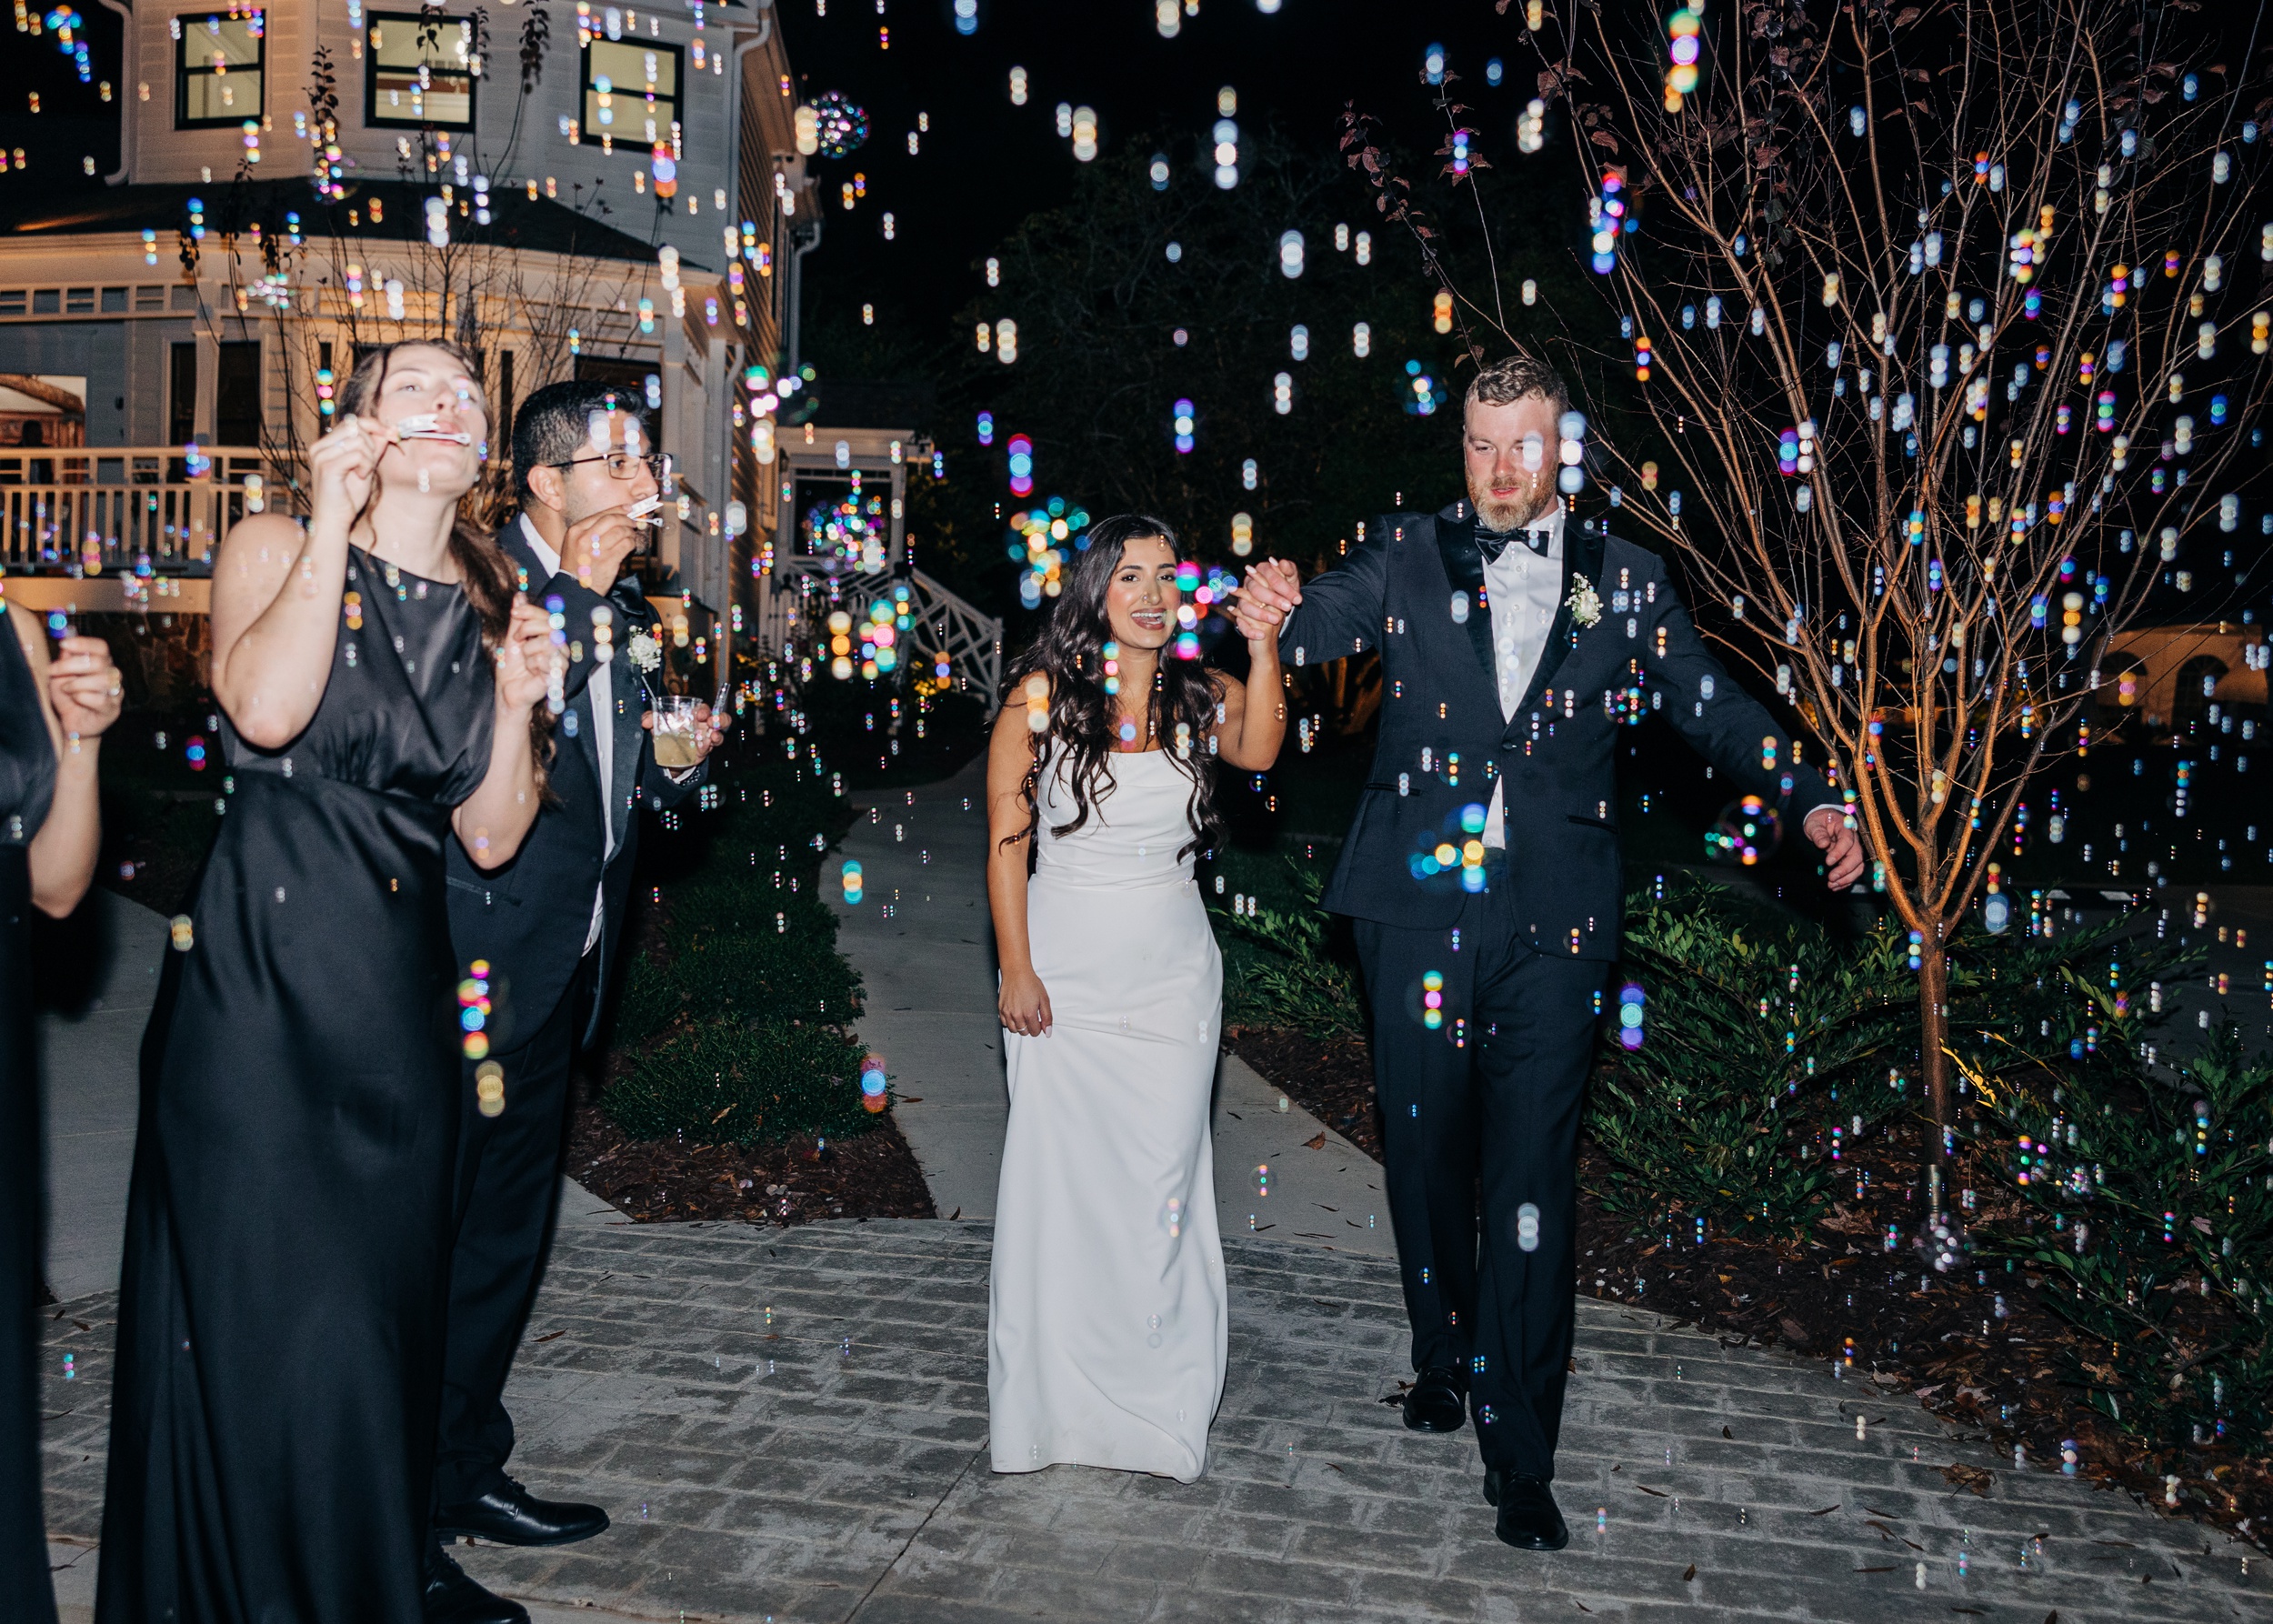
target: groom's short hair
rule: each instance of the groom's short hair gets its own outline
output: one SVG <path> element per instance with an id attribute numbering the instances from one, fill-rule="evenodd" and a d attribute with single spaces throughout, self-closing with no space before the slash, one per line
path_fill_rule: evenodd
<path id="1" fill-rule="evenodd" d="M 1568 391 L 1559 374 L 1549 364 L 1527 352 L 1520 351 L 1484 366 L 1470 382 L 1464 404 L 1464 422 L 1467 409 L 1479 404 L 1490 406 L 1507 405 L 1532 396 L 1542 396 L 1552 403 L 1558 417 L 1569 407 Z"/>

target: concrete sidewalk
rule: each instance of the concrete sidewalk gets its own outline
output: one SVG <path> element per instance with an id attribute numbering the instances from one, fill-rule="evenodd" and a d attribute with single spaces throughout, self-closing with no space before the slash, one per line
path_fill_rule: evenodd
<path id="1" fill-rule="evenodd" d="M 984 758 L 952 778 L 916 788 L 871 791 L 855 797 L 861 816 L 823 872 L 825 895 L 840 919 L 840 946 L 863 976 L 866 991 L 859 1032 L 885 1058 L 898 1097 L 894 1115 L 923 1169 L 941 1217 L 992 1218 L 1008 1111 L 996 994 L 997 976 L 986 897 Z M 1219 1063 L 1214 1116 L 1218 1215 L 1224 1236 L 1265 1235 L 1373 1256 L 1394 1257 L 1394 1240 L 1377 1164 L 1271 1087 L 1234 1055 Z M 846 904 L 839 876 L 846 859 L 861 865 L 864 900 Z"/>
<path id="2" fill-rule="evenodd" d="M 1231 1362 L 1207 1477 L 1195 1485 L 1068 1467 L 997 1478 L 986 1459 L 986 1225 L 884 1220 L 795 1228 L 604 1224 L 565 1228 L 507 1398 L 523 1439 L 514 1467 L 537 1492 L 604 1503 L 616 1525 L 593 1541 L 556 1550 L 460 1549 L 471 1572 L 528 1602 L 545 1624 L 592 1617 L 753 1624 L 1010 1624 L 1010 1620 L 1203 1620 L 1214 1624 L 1434 1624 L 1440 1620 L 1799 1620 L 1859 1624 L 1970 1617 L 2022 1623 L 2263 1619 L 2273 1608 L 2265 1562 L 2218 1533 L 2040 1469 L 2018 1471 L 1895 1393 L 1774 1352 L 1733 1349 L 1630 1308 L 1584 1298 L 1556 1489 L 1575 1536 L 1566 1553 L 1518 1554 L 1493 1539 L 1471 1434 L 1417 1436 L 1382 1401 L 1407 1373 L 1402 1307 L 1391 1262 L 1271 1239 L 1229 1239 Z M 48 1492 L 66 1619 L 84 1620 L 93 1594 L 115 1307 L 106 1294 L 67 1304 L 47 1328 Z M 1944 1476 L 1951 1464 L 1980 1469 L 1983 1499 Z"/>

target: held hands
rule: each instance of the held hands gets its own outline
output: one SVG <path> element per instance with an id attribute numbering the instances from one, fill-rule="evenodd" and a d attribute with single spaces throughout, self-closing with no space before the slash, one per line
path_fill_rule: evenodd
<path id="1" fill-rule="evenodd" d="M 72 636 L 63 639 L 48 667 L 49 697 L 63 732 L 75 748 L 78 741 L 97 737 L 116 721 L 121 712 L 123 686 L 105 640 L 95 637 Z"/>
<path id="2" fill-rule="evenodd" d="M 1289 613 L 1301 602 L 1297 568 L 1289 561 L 1268 558 L 1252 566 L 1233 596 L 1230 616 L 1250 647 L 1274 641 Z"/>
<path id="3" fill-rule="evenodd" d="M 556 644 L 547 616 L 516 595 L 507 633 L 496 650 L 496 691 L 498 708 L 513 713 L 526 713 L 545 697 L 564 655 Z"/>
<path id="4" fill-rule="evenodd" d="M 689 737 L 699 762 L 723 743 L 726 727 L 730 727 L 732 718 L 721 713 L 715 715 L 709 706 L 698 703 L 694 708 L 695 727 Z M 642 713 L 641 726 L 652 733 L 655 724 L 655 715 L 652 710 Z"/>
<path id="5" fill-rule="evenodd" d="M 1004 970 L 998 998 L 998 1008 L 1002 1025 L 1009 1031 L 1028 1037 L 1047 1036 L 1054 1020 L 1046 988 L 1030 968 L 1023 970 Z"/>
<path id="6" fill-rule="evenodd" d="M 568 526 L 561 554 L 561 568 L 575 576 L 581 585 L 605 596 L 613 587 L 628 556 L 639 546 L 645 532 L 629 518 L 626 507 L 602 509 Z"/>
<path id="7" fill-rule="evenodd" d="M 1827 883 L 1833 890 L 1845 890 L 1857 882 L 1864 871 L 1866 860 L 1858 832 L 1848 825 L 1845 815 L 1835 807 L 1817 807 L 1806 820 L 1803 827 L 1807 838 L 1822 850 L 1827 868 Z"/>

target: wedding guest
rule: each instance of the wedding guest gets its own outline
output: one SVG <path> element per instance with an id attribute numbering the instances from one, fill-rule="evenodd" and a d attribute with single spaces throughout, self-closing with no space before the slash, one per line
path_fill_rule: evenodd
<path id="1" fill-rule="evenodd" d="M 1249 636 L 1277 626 L 1282 653 L 1298 667 L 1378 651 L 1386 698 L 1375 764 L 1323 904 L 1351 917 L 1370 1005 L 1388 1186 L 1417 1377 L 1402 1407 L 1408 1429 L 1449 1433 L 1473 1410 L 1498 1538 L 1523 1549 L 1558 1550 L 1568 1538 L 1550 1486 L 1573 1332 L 1576 1134 L 1595 1034 L 1594 997 L 1618 950 L 1621 891 L 1614 757 L 1619 727 L 1602 697 L 1639 679 L 1665 696 L 1665 716 L 1741 793 L 1759 793 L 1825 854 L 1830 886 L 1844 889 L 1862 872 L 1861 847 L 1835 789 L 1798 759 L 1797 747 L 1705 649 L 1660 558 L 1567 509 L 1554 487 L 1567 388 L 1549 366 L 1520 355 L 1484 367 L 1468 387 L 1463 422 L 1467 496 L 1435 515 L 1395 514 L 1377 522 L 1345 563 L 1302 588 L 1281 560 L 1250 573 L 1237 612 Z M 1431 1030 L 1416 1016 L 1427 973 L 1442 977 L 1441 1026 Z"/>
<path id="2" fill-rule="evenodd" d="M 426 1576 L 426 1619 L 449 1624 L 521 1624 L 527 1611 L 467 1576 L 442 1545 L 458 1535 L 514 1546 L 551 1546 L 586 1539 L 609 1526 L 602 1508 L 537 1498 L 504 1470 L 516 1438 L 502 1391 L 544 1271 L 558 1207 L 576 1050 L 593 1042 L 634 868 L 641 803 L 661 810 L 693 794 L 705 767 L 666 772 L 654 763 L 646 664 L 659 664 L 656 617 L 626 565 L 655 532 L 642 518 L 660 502 L 660 465 L 640 416 L 619 390 L 591 382 L 561 382 L 536 390 L 517 411 L 512 442 L 520 512 L 496 542 L 529 596 L 557 616 L 568 661 L 547 800 L 510 866 L 485 874 L 458 845 L 449 847 L 450 929 L 460 964 L 487 964 L 489 1050 L 463 1063 L 456 1196 L 433 1524 Z M 699 706 L 692 748 L 705 758 L 724 735 Z"/>
<path id="3" fill-rule="evenodd" d="M 1120 516 L 1093 526 L 1033 647 L 1014 667 L 988 758 L 988 888 L 999 960 L 1010 1112 L 1000 1174 L 989 1313 L 992 1468 L 1019 1473 L 1062 1462 L 1198 1479 L 1226 1368 L 1226 1288 L 1214 1195 L 1209 1111 L 1219 1037 L 1221 961 L 1194 877 L 1195 857 L 1220 838 L 1213 797 L 1216 763 L 1257 771 L 1274 763 L 1285 731 L 1282 677 L 1269 627 L 1251 638 L 1244 683 L 1177 655 L 1180 554 L 1172 531 L 1154 518 Z"/>
<path id="4" fill-rule="evenodd" d="M 29 1624 L 52 1624 L 55 1617 L 42 1507 L 38 1353 L 43 1318 L 41 1211 L 43 1123 L 30 983 L 29 911 L 59 918 L 73 913 L 91 882 L 100 839 L 97 771 L 99 739 L 119 716 L 121 684 L 106 644 L 100 637 L 65 635 L 51 660 L 45 632 L 34 614 L 14 603 L 5 606 L 9 635 L 0 636 L 0 1302 L 7 1319 L 0 1339 L 0 1618 Z"/>
<path id="5" fill-rule="evenodd" d="M 274 511 L 245 517 L 225 536 L 213 568 L 212 678 L 233 792 L 189 916 L 178 920 L 148 1036 L 130 1202 L 96 1618 L 107 1624 L 287 1619 L 310 1624 L 416 1618 L 430 1503 L 456 1133 L 459 1047 L 443 851 L 455 837 L 486 867 L 510 860 L 537 812 L 552 644 L 545 617 L 518 597 L 502 556 L 458 516 L 486 455 L 488 416 L 471 359 L 447 344 L 406 341 L 366 355 L 341 391 L 336 426 L 309 449 L 307 526 Z"/>

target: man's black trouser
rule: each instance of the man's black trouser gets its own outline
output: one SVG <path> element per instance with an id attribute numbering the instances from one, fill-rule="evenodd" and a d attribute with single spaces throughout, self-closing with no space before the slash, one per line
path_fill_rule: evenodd
<path id="1" fill-rule="evenodd" d="M 1576 1140 L 1596 1033 L 1596 998 L 1607 973 L 1603 963 L 1535 953 L 1514 918 L 1502 868 L 1494 861 L 1491 890 L 1467 895 L 1455 926 L 1428 930 L 1354 920 L 1355 937 L 1373 1011 L 1377 1088 L 1384 1120 L 1387 1182 L 1413 1341 L 1413 1368 L 1454 1367 L 1467 1374 L 1484 1464 L 1551 1479 L 1573 1333 Z M 1430 993 L 1438 995 L 1437 1026 L 1428 1025 Z"/>
<path id="2" fill-rule="evenodd" d="M 456 1210 L 458 1221 L 451 1259 L 445 1367 L 434 1499 L 439 1508 L 475 1499 L 499 1485 L 515 1442 L 514 1428 L 502 1402 L 503 1389 L 547 1261 L 557 1210 L 570 1103 L 570 1071 L 577 1032 L 591 1006 L 598 954 L 587 954 L 554 1010 L 516 1047 L 490 1053 L 504 1071 L 504 1108 L 493 1118 L 480 1112 L 474 1062 L 463 1065 Z"/>

